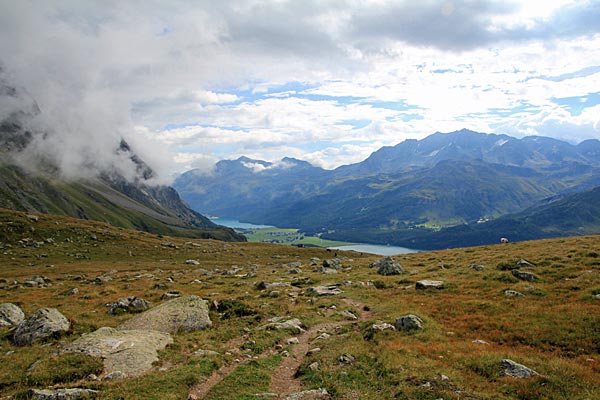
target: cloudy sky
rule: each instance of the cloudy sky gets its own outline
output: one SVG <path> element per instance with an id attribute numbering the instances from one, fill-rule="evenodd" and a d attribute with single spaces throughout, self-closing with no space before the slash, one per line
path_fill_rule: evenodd
<path id="1" fill-rule="evenodd" d="M 273 161 L 289 155 L 328 168 L 359 161 L 381 146 L 396 144 L 408 138 L 422 138 L 437 131 L 448 132 L 464 128 L 491 133 L 550 136 L 576 143 L 587 138 L 600 138 L 600 0 L 493 1 L 489 0 L 438 1 L 430 0 L 278 0 L 168 1 L 0 0 L 0 67 L 35 99 L 45 116 L 44 121 L 60 140 L 55 150 L 89 156 L 90 150 L 114 147 L 116 138 L 123 136 L 165 176 L 194 167 L 207 168 L 217 160 L 242 156 Z"/>

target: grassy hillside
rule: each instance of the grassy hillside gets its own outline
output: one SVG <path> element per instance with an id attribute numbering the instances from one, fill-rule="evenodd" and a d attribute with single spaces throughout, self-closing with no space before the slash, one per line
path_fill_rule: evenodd
<path id="1" fill-rule="evenodd" d="M 32 211 L 66 215 L 79 218 L 106 222 L 119 227 L 142 230 L 158 234 L 227 240 L 245 240 L 231 229 L 216 226 L 204 217 L 188 209 L 183 211 L 174 207 L 166 207 L 157 202 L 149 203 L 158 196 L 129 196 L 123 191 L 116 190 L 107 183 L 99 179 L 67 182 L 39 175 L 33 175 L 14 165 L 0 163 L 0 207 L 24 211 Z M 135 193 L 142 191 L 129 184 L 130 192 Z M 170 188 L 164 188 L 157 193 L 169 192 Z"/>
<path id="2" fill-rule="evenodd" d="M 325 388 L 336 399 L 600 399 L 600 236 L 587 236 L 409 254 L 396 257 L 406 273 L 396 276 L 382 276 L 367 266 L 380 258 L 372 255 L 338 252 L 343 264 L 337 274 L 327 275 L 314 271 L 311 258 L 332 259 L 335 253 L 320 249 L 256 243 L 229 243 L 207 240 L 166 237 L 61 216 L 39 215 L 37 221 L 20 212 L 0 210 L 0 302 L 15 302 L 29 315 L 40 307 L 56 307 L 74 323 L 71 334 L 42 345 L 13 347 L 9 328 L 0 328 L 0 398 L 23 398 L 30 387 L 87 387 L 99 390 L 101 399 L 188 399 L 250 399 L 265 393 L 288 394 L 291 389 Z M 162 352 L 153 370 L 141 377 L 114 381 L 98 381 L 86 379 L 91 372 L 101 376 L 101 364 L 96 360 L 74 355 L 55 355 L 58 347 L 102 326 L 117 326 L 131 315 L 108 315 L 106 304 L 125 296 L 139 296 L 159 305 L 166 291 L 196 294 L 218 305 L 211 313 L 213 327 L 205 331 L 174 334 L 175 343 Z M 413 313 L 424 321 L 424 330 L 411 333 L 396 331 L 372 332 L 371 325 L 381 322 L 393 323 L 396 318 Z M 255 329 L 277 316 L 300 318 L 308 333 L 300 335 L 285 331 Z M 500 375 L 499 362 L 506 357 L 536 370 L 540 375 L 522 380 Z M 316 298 L 306 290 L 312 285 L 337 283 L 343 294 Z M 520 269 L 533 272 L 537 278 L 533 283 L 516 279 L 510 271 L 523 258 L 537 266 Z M 415 283 L 423 278 L 445 281 L 441 290 L 415 290 Z M 22 283 L 35 275 L 45 276 L 51 281 L 47 287 L 25 287 Z M 292 284 L 260 291 L 258 282 Z M 356 321 L 346 320 L 338 311 L 350 311 L 359 317 Z M 218 352 L 213 356 L 193 355 L 199 348 Z M 508 288 L 522 293 L 523 297 L 508 297 L 504 293 Z M 287 338 L 299 336 L 300 345 L 288 345 Z M 185 265 L 187 259 L 196 259 L 199 265 Z M 111 280 L 96 282 L 98 276 L 110 276 Z M 71 297 L 66 293 L 75 287 L 80 291 Z M 470 267 L 474 264 L 485 266 L 480 272 Z M 300 265 L 300 274 L 287 273 Z M 331 337 L 316 340 L 325 331 Z M 321 348 L 307 356 L 307 349 Z"/>

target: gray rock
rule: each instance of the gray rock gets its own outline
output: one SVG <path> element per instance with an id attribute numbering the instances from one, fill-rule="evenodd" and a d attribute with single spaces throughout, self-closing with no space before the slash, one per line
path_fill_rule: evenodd
<path id="1" fill-rule="evenodd" d="M 107 304 L 109 314 L 117 314 L 123 312 L 139 312 L 147 310 L 151 307 L 151 303 L 144 299 L 133 296 L 129 296 L 127 297 L 118 299 L 117 302 L 113 303 Z"/>
<path id="2" fill-rule="evenodd" d="M 127 378 L 127 376 L 124 372 L 120 371 L 115 371 L 107 374 L 103 377 L 103 380 L 108 381 L 122 380 Z"/>
<path id="3" fill-rule="evenodd" d="M 177 291 L 170 291 L 172 292 L 168 292 L 164 293 L 161 297 L 161 300 L 169 300 L 181 297 L 181 293 Z"/>
<path id="4" fill-rule="evenodd" d="M 31 214 L 28 214 L 26 217 L 30 220 L 36 222 L 39 220 L 39 217 L 35 215 Z"/>
<path id="5" fill-rule="evenodd" d="M 342 262 L 340 258 L 335 258 L 331 259 L 323 260 L 322 265 L 323 267 L 327 268 L 338 269 L 342 267 Z"/>
<path id="6" fill-rule="evenodd" d="M 355 357 L 348 353 L 343 353 L 338 359 L 339 362 L 343 364 L 351 364 L 356 361 Z"/>
<path id="7" fill-rule="evenodd" d="M 314 270 L 315 272 L 319 272 L 328 275 L 333 274 L 337 274 L 338 272 L 338 270 L 334 268 L 331 268 L 323 266 L 317 266 Z"/>
<path id="8" fill-rule="evenodd" d="M 95 283 L 100 284 L 112 281 L 113 280 L 112 277 L 104 275 L 103 275 L 95 278 L 94 281 Z"/>
<path id="9" fill-rule="evenodd" d="M 476 339 L 472 341 L 473 344 L 488 345 L 489 345 L 489 343 L 483 340 L 479 339 Z"/>
<path id="10" fill-rule="evenodd" d="M 322 400 L 331 399 L 331 395 L 327 391 L 326 389 L 320 388 L 321 389 L 316 389 L 293 393 L 286 397 L 285 400 Z"/>
<path id="11" fill-rule="evenodd" d="M 528 267 L 532 268 L 536 267 L 536 265 L 532 263 L 527 261 L 527 260 L 522 259 L 518 261 L 517 264 L 520 267 Z"/>
<path id="12" fill-rule="evenodd" d="M 522 297 L 525 295 L 517 291 L 509 289 L 508 289 L 504 291 L 505 296 L 512 297 Z"/>
<path id="13" fill-rule="evenodd" d="M 356 315 L 348 310 L 342 310 L 344 311 L 339 311 L 337 314 L 343 317 L 344 319 L 349 320 L 357 320 L 358 318 Z"/>
<path id="14" fill-rule="evenodd" d="M 440 289 L 443 287 L 444 283 L 443 281 L 429 280 L 422 280 L 416 282 L 415 287 L 417 289 L 423 289 L 421 290 L 428 289 Z"/>
<path id="15" fill-rule="evenodd" d="M 532 282 L 537 280 L 537 278 L 533 273 L 517 270 L 512 270 L 512 275 L 521 280 Z"/>
<path id="16" fill-rule="evenodd" d="M 197 356 L 217 356 L 221 355 L 218 352 L 210 350 L 201 349 L 196 351 L 193 354 Z"/>
<path id="17" fill-rule="evenodd" d="M 82 353 L 90 356 L 103 358 L 105 370 L 109 373 L 119 372 L 127 376 L 137 376 L 152 368 L 152 364 L 158 360 L 158 351 L 163 349 L 169 344 L 173 343 L 171 336 L 167 333 L 150 330 L 117 330 L 113 328 L 104 327 L 85 335 L 65 347 L 61 352 L 66 353 Z"/>
<path id="18" fill-rule="evenodd" d="M 17 305 L 10 303 L 2 303 L 0 306 L 0 326 L 16 326 L 20 324 L 24 320 L 25 316 L 23 312 Z"/>
<path id="19" fill-rule="evenodd" d="M 27 398 L 31 400 L 69 400 L 86 399 L 97 398 L 98 392 L 94 390 L 88 389 L 72 388 L 70 389 L 58 389 L 54 390 L 44 389 L 31 389 L 28 391 Z"/>
<path id="20" fill-rule="evenodd" d="M 375 332 L 379 332 L 387 330 L 396 330 L 395 326 L 392 325 L 388 323 L 382 322 L 374 324 L 371 326 L 371 330 Z"/>
<path id="21" fill-rule="evenodd" d="M 519 379 L 531 377 L 532 376 L 539 375 L 537 372 L 525 366 L 515 362 L 509 359 L 504 359 L 500 362 L 500 366 L 504 375 Z"/>
<path id="22" fill-rule="evenodd" d="M 390 257 L 386 257 L 381 259 L 376 262 L 369 265 L 370 268 L 378 268 L 378 274 L 387 276 L 390 275 L 398 275 L 404 273 L 404 271 L 400 264 L 398 263 Z"/>
<path id="23" fill-rule="evenodd" d="M 405 331 L 418 330 L 423 329 L 423 322 L 421 318 L 412 314 L 400 317 L 395 320 L 394 325 L 396 329 Z"/>
<path id="24" fill-rule="evenodd" d="M 469 267 L 472 269 L 476 271 L 481 271 L 485 269 L 485 266 L 478 264 L 473 264 Z"/>
<path id="25" fill-rule="evenodd" d="M 184 264 L 189 265 L 199 265 L 200 263 L 199 261 L 191 259 L 189 259 L 185 261 Z"/>
<path id="26" fill-rule="evenodd" d="M 337 295 L 343 293 L 343 291 L 337 287 L 338 286 L 334 284 L 331 284 L 327 285 L 321 285 L 313 287 L 309 287 L 306 292 L 309 294 L 320 296 L 333 295 Z"/>
<path id="27" fill-rule="evenodd" d="M 308 369 L 312 371 L 316 371 L 318 370 L 320 365 L 319 362 L 313 362 L 307 366 Z"/>
<path id="28" fill-rule="evenodd" d="M 13 337 L 13 341 L 15 345 L 20 346 L 30 345 L 36 342 L 45 340 L 52 337 L 66 333 L 70 327 L 70 321 L 55 308 L 43 308 L 38 310 L 28 318 L 21 322 L 15 331 Z"/>
<path id="29" fill-rule="evenodd" d="M 79 293 L 79 289 L 78 288 L 74 288 L 72 289 L 67 292 L 66 291 L 66 295 L 70 296 L 77 295 Z"/>
<path id="30" fill-rule="evenodd" d="M 129 320 L 120 325 L 117 329 L 122 330 L 130 330 L 134 329 L 147 330 L 155 330 L 161 332 L 173 333 L 179 330 L 188 331 L 202 330 L 212 326 L 212 322 L 209 317 L 208 302 L 195 295 L 185 295 L 166 302 L 135 316 Z"/>
<path id="31" fill-rule="evenodd" d="M 278 322 L 272 322 L 268 324 L 261 326 L 256 329 L 263 330 L 281 330 L 283 329 L 290 330 L 295 333 L 301 333 L 305 331 L 300 320 L 295 318 L 281 322 L 277 321 Z"/>

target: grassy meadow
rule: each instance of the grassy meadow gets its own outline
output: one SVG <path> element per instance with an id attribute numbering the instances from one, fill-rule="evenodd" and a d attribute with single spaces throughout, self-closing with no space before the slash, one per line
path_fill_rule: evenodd
<path id="1" fill-rule="evenodd" d="M 375 255 L 336 251 L 343 264 L 337 274 L 316 273 L 313 259 L 332 259 L 335 253 L 319 248 L 253 243 L 234 243 L 160 236 L 59 216 L 39 215 L 36 222 L 22 213 L 0 209 L 0 303 L 11 302 L 20 306 L 27 316 L 41 307 L 55 307 L 72 321 L 72 333 L 45 343 L 22 347 L 12 346 L 10 328 L 0 327 L 0 399 L 24 399 L 29 388 L 85 387 L 98 390 L 101 399 L 253 399 L 276 390 L 279 367 L 294 350 L 286 340 L 296 334 L 287 330 L 257 330 L 272 317 L 299 318 L 309 333 L 309 348 L 319 347 L 321 351 L 298 355 L 299 368 L 290 385 L 305 389 L 324 388 L 337 399 L 600 399 L 600 236 L 587 236 L 408 254 L 394 257 L 405 269 L 402 275 L 382 276 L 368 266 L 382 257 Z M 108 315 L 106 304 L 126 296 L 137 296 L 160 305 L 163 293 L 174 291 L 197 295 L 217 305 L 211 310 L 212 328 L 203 331 L 173 334 L 174 343 L 165 349 L 153 369 L 140 377 L 114 381 L 90 380 L 89 374 L 102 375 L 102 361 L 79 355 L 56 355 L 61 345 L 104 326 L 116 327 L 132 315 Z M 385 331 L 373 332 L 370 326 L 381 321 L 390 323 L 405 314 L 415 314 L 424 321 L 424 329 L 416 332 Z M 498 363 L 506 357 L 536 370 L 540 375 L 523 380 L 502 376 Z M 315 297 L 306 290 L 313 285 L 339 283 L 340 295 Z M 520 269 L 536 274 L 533 282 L 519 280 L 511 272 L 521 258 L 537 266 Z M 415 290 L 415 282 L 425 279 L 441 280 L 445 284 L 441 290 Z M 24 287 L 22 283 L 36 274 L 51 279 L 48 287 Z M 196 396 L 217 370 L 228 371 L 200 397 Z M 259 291 L 258 282 L 291 284 Z M 348 310 L 360 318 L 349 322 L 337 312 Z M 200 356 L 193 353 L 200 349 L 216 351 L 218 355 Z M 509 298 L 503 292 L 509 288 L 525 295 Z M 344 353 L 352 356 L 351 362 L 339 361 Z M 470 267 L 474 264 L 485 266 L 480 272 Z M 110 276 L 110 280 L 95 282 L 99 276 Z M 198 265 L 184 264 L 189 259 L 198 260 Z M 325 331 L 329 338 L 314 340 Z M 74 287 L 80 291 L 74 295 L 67 294 Z"/>

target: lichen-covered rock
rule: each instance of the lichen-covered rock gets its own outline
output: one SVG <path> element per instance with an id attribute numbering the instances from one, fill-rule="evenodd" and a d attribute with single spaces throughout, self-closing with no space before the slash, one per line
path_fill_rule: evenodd
<path id="1" fill-rule="evenodd" d="M 12 303 L 2 303 L 0 306 L 0 326 L 16 326 L 20 324 L 24 320 L 25 316 L 22 310 L 16 305 Z"/>
<path id="2" fill-rule="evenodd" d="M 336 257 L 337 258 L 323 260 L 322 265 L 322 266 L 326 268 L 339 269 L 342 267 L 342 261 L 341 259 Z"/>
<path id="3" fill-rule="evenodd" d="M 158 360 L 158 351 L 163 349 L 169 344 L 174 343 L 170 334 L 151 330 L 117 330 L 113 328 L 104 327 L 85 335 L 65 347 L 62 351 L 66 353 L 82 353 L 94 357 L 101 357 L 104 361 L 104 367 L 107 373 L 121 372 L 127 376 L 136 376 L 152 368 L 152 364 Z"/>
<path id="4" fill-rule="evenodd" d="M 521 364 L 515 362 L 509 359 L 504 359 L 500 362 L 500 366 L 504 375 L 519 379 L 526 378 L 537 375 L 539 375 L 537 372 Z"/>
<path id="5" fill-rule="evenodd" d="M 386 276 L 391 275 L 398 275 L 403 273 L 404 271 L 400 264 L 395 261 L 392 257 L 386 257 L 381 259 L 376 262 L 369 265 L 370 268 L 377 268 L 378 274 Z"/>
<path id="6" fill-rule="evenodd" d="M 15 345 L 20 346 L 30 345 L 36 342 L 46 340 L 46 339 L 66 333 L 70 327 L 70 321 L 55 308 L 43 308 L 38 310 L 28 318 L 19 324 L 13 335 L 13 341 Z"/>
<path id="7" fill-rule="evenodd" d="M 152 330 L 169 333 L 173 333 L 179 330 L 188 331 L 202 330 L 213 326 L 209 316 L 208 302 L 195 295 L 185 295 L 166 302 L 133 317 L 129 320 L 120 325 L 117 329 L 122 330 Z"/>
<path id="8" fill-rule="evenodd" d="M 412 314 L 400 317 L 395 320 L 394 325 L 397 330 L 409 331 L 414 330 L 418 330 L 423 329 L 423 322 L 421 318 Z"/>

